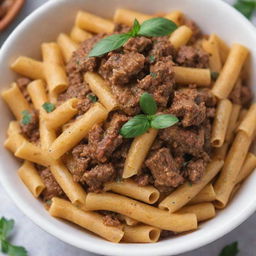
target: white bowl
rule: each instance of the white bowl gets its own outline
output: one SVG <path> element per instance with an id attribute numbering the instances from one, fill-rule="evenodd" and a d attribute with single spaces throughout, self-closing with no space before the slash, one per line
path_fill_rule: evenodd
<path id="1" fill-rule="evenodd" d="M 251 50 L 250 67 L 250 80 L 252 85 L 256 83 L 256 69 L 251 68 L 256 66 L 256 31 L 250 22 L 229 5 L 219 0 L 145 0 L 96 0 L 59 0 L 57 1 L 49 1 L 24 20 L 16 29 L 6 41 L 0 52 L 0 82 L 1 90 L 6 89 L 15 78 L 15 74 L 7 67 L 16 57 L 23 55 L 36 58 L 40 58 L 40 46 L 42 42 L 54 40 L 60 32 L 68 32 L 73 25 L 76 12 L 81 9 L 106 17 L 112 17 L 114 10 L 118 7 L 130 8 L 147 13 L 163 12 L 179 9 L 199 24 L 205 33 L 215 32 L 229 43 L 238 42 L 245 45 Z M 2 147 L 0 147 L 0 179 L 1 183 L 18 207 L 30 218 L 43 229 L 62 240 L 77 247 L 96 253 L 107 255 L 174 255 L 195 249 L 214 241 L 232 230 L 249 217 L 256 210 L 256 197 L 255 193 L 256 181 L 256 172 L 250 176 L 232 202 L 226 209 L 218 213 L 217 217 L 201 225 L 197 231 L 181 236 L 172 238 L 153 244 L 115 244 L 108 242 L 74 226 L 50 217 L 39 201 L 34 198 L 18 178 L 17 171 L 20 164 L 13 156 Z M 0 143 L 3 144 L 8 123 L 12 118 L 5 104 L 0 100 L 1 115 L 0 130 Z"/>

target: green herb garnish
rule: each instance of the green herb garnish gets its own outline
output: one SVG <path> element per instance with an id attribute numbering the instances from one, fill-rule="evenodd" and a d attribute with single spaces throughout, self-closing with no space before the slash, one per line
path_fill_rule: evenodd
<path id="1" fill-rule="evenodd" d="M 238 246 L 238 242 L 235 242 L 231 243 L 231 244 L 224 247 L 220 253 L 219 256 L 236 256 L 239 252 Z"/>
<path id="2" fill-rule="evenodd" d="M 157 105 L 154 99 L 150 94 L 146 93 L 144 93 L 140 98 L 140 107 L 141 109 L 145 114 L 136 115 L 122 126 L 120 133 L 123 137 L 128 138 L 133 138 L 143 134 L 147 132 L 150 127 L 157 129 L 163 129 L 171 126 L 179 122 L 178 118 L 172 115 L 168 114 L 164 114 L 156 115 L 157 109 Z"/>
<path id="3" fill-rule="evenodd" d="M 235 8 L 239 11 L 246 17 L 250 20 L 253 14 L 256 9 L 256 1 L 254 0 L 237 0 L 235 4 L 234 5 Z"/>
<path id="4" fill-rule="evenodd" d="M 155 57 L 151 55 L 150 57 L 149 55 L 149 62 L 152 63 L 155 61 Z"/>
<path id="5" fill-rule="evenodd" d="M 151 72 L 150 71 L 150 76 L 154 78 L 155 80 L 157 77 L 157 73 Z"/>
<path id="6" fill-rule="evenodd" d="M 31 121 L 32 117 L 29 111 L 27 110 L 25 110 L 21 112 L 22 116 L 22 118 L 21 123 L 25 125 L 29 124 Z"/>
<path id="7" fill-rule="evenodd" d="M 48 113 L 52 112 L 55 108 L 55 105 L 51 103 L 47 102 L 45 102 L 42 106 L 47 113 Z"/>
<path id="8" fill-rule="evenodd" d="M 154 18 L 145 21 L 140 25 L 138 21 L 135 19 L 132 29 L 128 33 L 116 34 L 106 37 L 101 40 L 97 43 L 95 45 L 88 55 L 90 57 L 95 57 L 100 56 L 114 50 L 118 49 L 126 43 L 130 38 L 138 36 L 146 36 L 151 37 L 158 36 L 165 36 L 170 34 L 178 27 L 175 23 L 170 20 L 165 18 L 158 17 Z"/>
<path id="9" fill-rule="evenodd" d="M 89 99 L 93 102 L 97 102 L 98 100 L 97 96 L 90 94 L 88 94 L 87 97 Z"/>
<path id="10" fill-rule="evenodd" d="M 211 79 L 214 81 L 216 81 L 219 75 L 219 72 L 211 72 Z"/>
<path id="11" fill-rule="evenodd" d="M 10 256 L 27 256 L 27 252 L 25 248 L 18 246 L 13 245 L 7 240 L 14 227 L 14 220 L 8 220 L 3 217 L 0 220 L 0 236 L 1 250 L 2 252 L 7 254 Z"/>

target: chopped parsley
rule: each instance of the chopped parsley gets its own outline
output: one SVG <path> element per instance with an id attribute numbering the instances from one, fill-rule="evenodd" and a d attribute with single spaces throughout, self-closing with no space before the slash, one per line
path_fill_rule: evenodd
<path id="1" fill-rule="evenodd" d="M 150 76 L 154 78 L 155 80 L 157 77 L 157 73 L 151 72 L 150 71 Z"/>
<path id="2" fill-rule="evenodd" d="M 88 94 L 87 97 L 89 99 L 93 102 L 97 102 L 98 100 L 97 96 L 96 96 L 92 94 Z"/>
<path id="3" fill-rule="evenodd" d="M 48 113 L 52 112 L 55 108 L 55 105 L 49 102 L 45 102 L 42 106 L 47 113 Z"/>
<path id="4" fill-rule="evenodd" d="M 32 116 L 28 110 L 25 110 L 21 112 L 22 116 L 21 124 L 22 122 L 22 124 L 27 125 L 31 122 Z"/>

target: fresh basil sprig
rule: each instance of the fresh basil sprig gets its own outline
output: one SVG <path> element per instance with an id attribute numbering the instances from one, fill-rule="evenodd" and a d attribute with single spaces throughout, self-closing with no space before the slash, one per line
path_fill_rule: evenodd
<path id="1" fill-rule="evenodd" d="M 17 246 L 13 245 L 7 240 L 14 227 L 14 220 L 7 220 L 6 218 L 2 217 L 0 220 L 0 247 L 2 252 L 7 254 L 11 256 L 27 256 L 27 252 L 26 249 L 20 246 Z"/>
<path id="2" fill-rule="evenodd" d="M 157 109 L 157 105 L 154 99 L 150 94 L 146 93 L 144 93 L 140 98 L 140 107 L 141 109 L 145 114 L 136 115 L 122 126 L 120 133 L 123 137 L 128 138 L 133 138 L 141 135 L 147 132 L 150 127 L 157 129 L 163 129 L 171 126 L 179 122 L 178 118 L 172 115 L 168 114 L 164 114 L 156 115 Z"/>
<path id="3" fill-rule="evenodd" d="M 239 252 L 238 246 L 238 242 L 234 242 L 224 247 L 220 253 L 219 256 L 236 256 Z"/>
<path id="4" fill-rule="evenodd" d="M 256 9 L 256 1 L 254 0 L 237 0 L 235 4 L 234 5 L 235 8 L 239 11 L 246 17 L 250 20 L 253 14 Z"/>
<path id="5" fill-rule="evenodd" d="M 94 57 L 101 56 L 111 51 L 118 49 L 126 43 L 130 38 L 138 36 L 146 36 L 150 37 L 157 36 L 165 36 L 170 34 L 178 27 L 175 23 L 165 18 L 158 17 L 154 18 L 145 21 L 140 25 L 138 21 L 135 19 L 132 29 L 128 33 L 116 34 L 106 37 L 101 40 L 97 43 L 95 45 L 91 51 L 89 52 L 88 57 Z"/>

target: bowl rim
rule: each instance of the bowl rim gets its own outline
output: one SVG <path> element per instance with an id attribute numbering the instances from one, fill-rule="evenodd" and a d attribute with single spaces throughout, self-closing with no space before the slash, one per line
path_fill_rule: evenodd
<path id="1" fill-rule="evenodd" d="M 142 243 L 139 247 L 129 248 L 129 252 L 124 252 L 122 246 L 118 247 L 114 244 L 110 242 L 98 246 L 90 242 L 85 239 L 83 245 L 70 236 L 68 236 L 63 232 L 55 227 L 33 209 L 24 207 L 23 202 L 19 201 L 18 192 L 13 191 L 11 187 L 2 177 L 0 171 L 0 183 L 9 196 L 20 210 L 39 227 L 50 234 L 67 243 L 78 248 L 89 251 L 89 252 L 102 254 L 104 251 L 104 255 L 139 255 L 163 255 L 168 255 L 162 252 L 168 252 L 168 248 L 173 245 L 163 245 L 162 247 L 158 248 L 147 247 L 146 245 L 142 247 Z M 195 240 L 187 246 L 177 249 L 172 255 L 183 253 L 197 249 L 210 243 L 220 238 L 237 227 L 253 214 L 256 210 L 256 197 L 247 207 L 238 212 L 236 216 L 232 216 L 229 222 L 225 222 L 221 230 L 214 229 L 213 231 L 199 240 Z M 0 49 L 0 60 L 2 59 L 2 55 L 8 47 L 9 43 L 15 38 L 19 31 L 26 27 L 35 18 L 49 8 L 56 6 L 67 0 L 50 1 L 46 2 L 36 9 L 21 22 L 13 31 L 5 41 Z M 229 12 L 231 12 L 250 30 L 255 38 L 256 43 L 256 29 L 253 24 L 234 8 L 227 3 L 221 0 L 207 0 L 216 3 L 221 8 L 229 9 Z"/>

